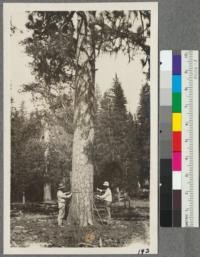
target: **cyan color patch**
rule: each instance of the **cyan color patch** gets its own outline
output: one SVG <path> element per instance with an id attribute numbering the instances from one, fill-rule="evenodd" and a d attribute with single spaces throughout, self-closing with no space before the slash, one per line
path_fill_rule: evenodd
<path id="1" fill-rule="evenodd" d="M 172 78 L 172 88 L 173 92 L 181 92 L 181 75 L 173 75 Z"/>

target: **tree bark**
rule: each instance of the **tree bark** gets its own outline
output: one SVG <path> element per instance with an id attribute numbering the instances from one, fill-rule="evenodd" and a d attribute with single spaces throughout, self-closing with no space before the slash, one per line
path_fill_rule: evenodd
<path id="1" fill-rule="evenodd" d="M 48 172 L 49 160 L 48 162 L 49 155 L 49 151 L 50 133 L 49 127 L 47 123 L 48 122 L 44 122 L 44 142 L 46 146 L 46 148 L 44 154 L 45 169 L 44 178 L 43 201 L 45 202 L 52 201 L 51 186 L 51 184 L 48 177 Z"/>
<path id="2" fill-rule="evenodd" d="M 78 21 L 78 32 L 77 50 L 76 54 L 77 58 L 77 66 L 76 77 L 74 83 L 75 88 L 74 123 L 73 153 L 72 158 L 72 170 L 71 183 L 72 197 L 68 217 L 68 223 L 73 224 L 77 224 L 82 227 L 82 226 L 93 225 L 93 173 L 94 171 L 92 159 L 92 155 L 94 135 L 94 108 L 95 74 L 95 51 L 94 42 L 92 36 L 92 21 L 94 18 L 94 14 L 90 12 L 84 12 Z"/>

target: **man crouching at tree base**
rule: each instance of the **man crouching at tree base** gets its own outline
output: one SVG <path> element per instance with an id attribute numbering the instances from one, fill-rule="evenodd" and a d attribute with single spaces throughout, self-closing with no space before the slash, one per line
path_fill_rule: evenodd
<path id="1" fill-rule="evenodd" d="M 103 200 L 105 203 L 107 214 L 107 224 L 110 224 L 111 222 L 111 209 L 112 197 L 112 193 L 110 188 L 109 187 L 109 182 L 107 181 L 106 180 L 103 184 L 104 189 L 105 187 L 105 192 L 102 194 L 104 195 L 98 195 L 97 198 Z M 101 192 L 104 191 L 102 190 L 98 188 L 96 189 Z"/>
<path id="2" fill-rule="evenodd" d="M 57 195 L 58 207 L 59 212 L 58 213 L 58 226 L 63 226 L 63 220 L 65 216 L 65 211 L 66 199 L 71 197 L 72 195 L 72 193 L 70 193 L 64 192 L 65 187 L 63 183 L 60 183 L 58 187 Z"/>

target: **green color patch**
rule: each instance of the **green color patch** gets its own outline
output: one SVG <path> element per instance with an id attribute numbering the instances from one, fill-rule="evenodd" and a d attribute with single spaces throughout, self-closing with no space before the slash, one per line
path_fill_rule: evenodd
<path id="1" fill-rule="evenodd" d="M 180 113 L 181 111 L 181 93 L 173 93 L 172 96 L 172 112 L 175 113 Z"/>

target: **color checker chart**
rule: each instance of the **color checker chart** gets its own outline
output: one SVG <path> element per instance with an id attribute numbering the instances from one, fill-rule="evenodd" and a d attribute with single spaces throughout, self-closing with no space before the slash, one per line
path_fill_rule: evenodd
<path id="1" fill-rule="evenodd" d="M 198 51 L 188 51 L 174 52 L 170 50 L 164 50 L 160 52 L 160 108 L 159 113 L 160 135 L 159 139 L 160 159 L 160 225 L 164 227 L 199 227 L 199 109 L 198 58 Z"/>

